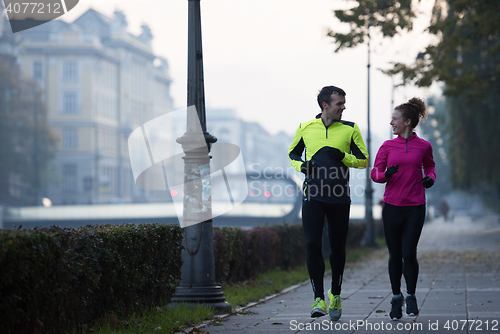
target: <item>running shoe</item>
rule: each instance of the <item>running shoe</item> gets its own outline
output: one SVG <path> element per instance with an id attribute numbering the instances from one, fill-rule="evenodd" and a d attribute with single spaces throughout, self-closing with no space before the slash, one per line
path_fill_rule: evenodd
<path id="1" fill-rule="evenodd" d="M 339 295 L 333 295 L 331 292 L 331 288 L 328 292 L 329 302 L 328 312 L 330 320 L 336 321 L 340 319 L 342 312 L 341 300 L 341 296 Z"/>
<path id="2" fill-rule="evenodd" d="M 417 301 L 415 295 L 408 295 L 405 300 L 406 300 L 406 313 L 407 315 L 416 316 L 419 314 L 418 306 L 417 305 Z"/>
<path id="3" fill-rule="evenodd" d="M 399 298 L 392 298 L 391 303 L 391 307 L 390 316 L 391 320 L 398 320 L 402 318 L 402 307 L 404 299 L 403 295 Z"/>
<path id="4" fill-rule="evenodd" d="M 311 317 L 314 318 L 323 316 L 327 314 L 327 307 L 325 301 L 319 297 L 318 296 L 312 306 Z"/>

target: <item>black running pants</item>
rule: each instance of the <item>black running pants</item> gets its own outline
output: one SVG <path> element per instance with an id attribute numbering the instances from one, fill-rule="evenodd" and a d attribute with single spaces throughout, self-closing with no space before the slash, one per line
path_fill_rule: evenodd
<path id="1" fill-rule="evenodd" d="M 425 205 L 413 206 L 396 206 L 384 203 L 382 213 L 385 238 L 389 253 L 389 257 L 388 268 L 392 291 L 395 296 L 401 294 L 401 281 L 402 275 L 404 275 L 408 294 L 415 294 L 419 270 L 419 265 L 417 259 L 417 246 L 425 220 Z"/>
<path id="2" fill-rule="evenodd" d="M 324 261 L 322 253 L 322 236 L 325 219 L 326 218 L 328 223 L 329 241 L 331 250 L 330 261 L 332 272 L 332 295 L 340 295 L 343 274 L 346 258 L 346 251 L 345 251 L 349 220 L 350 208 L 350 204 L 332 204 L 311 200 L 309 201 L 303 201 L 302 210 L 302 219 L 307 253 L 306 262 L 314 293 L 315 298 L 319 297 L 324 299 L 324 286 L 323 284 L 325 269 Z"/>

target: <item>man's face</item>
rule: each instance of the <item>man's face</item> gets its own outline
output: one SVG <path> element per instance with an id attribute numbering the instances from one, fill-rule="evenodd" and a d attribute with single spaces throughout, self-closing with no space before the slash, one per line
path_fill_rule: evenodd
<path id="1" fill-rule="evenodd" d="M 345 102 L 346 104 L 345 96 L 343 96 L 335 92 L 331 94 L 331 100 L 330 104 L 323 102 L 323 110 L 326 111 L 327 115 L 331 118 L 335 120 L 339 120 L 342 118 L 342 114 L 345 109 Z"/>

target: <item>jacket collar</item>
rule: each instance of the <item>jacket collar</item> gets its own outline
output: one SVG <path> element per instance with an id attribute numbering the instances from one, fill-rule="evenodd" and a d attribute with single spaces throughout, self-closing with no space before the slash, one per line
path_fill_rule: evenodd
<path id="1" fill-rule="evenodd" d="M 321 121 L 321 122 L 324 126 L 324 122 L 323 124 L 321 117 L 322 113 L 320 113 L 316 115 L 315 118 L 316 119 L 320 121 Z M 334 120 L 330 125 L 330 126 L 337 122 L 339 122 L 342 120 Z"/>
<path id="2" fill-rule="evenodd" d="M 414 131 L 412 136 L 411 136 L 407 139 L 406 139 L 399 135 L 398 136 L 396 139 L 403 141 L 409 140 L 407 141 L 413 140 L 419 137 L 417 135 Z"/>

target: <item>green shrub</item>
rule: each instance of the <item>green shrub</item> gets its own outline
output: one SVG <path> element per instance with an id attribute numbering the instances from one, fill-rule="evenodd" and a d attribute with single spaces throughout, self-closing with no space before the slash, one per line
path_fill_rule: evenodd
<path id="1" fill-rule="evenodd" d="M 0 230 L 0 264 L 2 271 L 0 278 L 0 333 L 27 333 L 41 321 L 44 332 L 63 333 L 80 325 L 91 324 L 109 312 L 126 315 L 137 309 L 162 304 L 169 300 L 180 277 L 181 268 L 182 230 L 177 226 L 162 224 L 145 224 L 141 225 L 91 225 L 75 229 L 54 228 L 14 231 Z"/>
<path id="2" fill-rule="evenodd" d="M 349 248 L 359 248 L 363 239 L 366 227 L 366 224 L 363 222 L 350 222 L 349 225 L 349 229 L 346 242 L 346 247 Z"/>
<path id="3" fill-rule="evenodd" d="M 249 230 L 244 230 L 232 227 L 214 228 L 214 249 L 216 281 L 220 283 L 231 283 L 243 281 L 255 278 L 259 274 L 271 269 L 292 269 L 305 263 L 306 252 L 302 224 L 287 224 L 256 227 Z M 347 239 L 347 248 L 356 248 L 360 246 L 365 230 L 365 224 L 350 222 Z M 328 238 L 323 238 L 327 242 Z"/>
<path id="4" fill-rule="evenodd" d="M 182 229 L 176 225 L 156 224 L 128 225 L 90 225 L 75 229 L 50 228 L 18 231 L 0 230 L 0 333 L 21 333 L 36 332 L 35 328 L 43 322 L 43 333 L 62 333 L 89 327 L 109 313 L 115 313 L 121 317 L 126 317 L 137 310 L 145 309 L 168 302 L 180 280 L 181 271 Z M 259 227 L 248 230 L 230 227 L 213 229 L 213 238 L 216 282 L 240 282 L 256 278 L 260 274 L 271 269 L 289 270 L 304 264 L 306 255 L 302 224 L 284 224 Z M 364 223 L 350 223 L 347 246 L 353 248 L 359 246 L 364 233 Z"/>
<path id="5" fill-rule="evenodd" d="M 61 233 L 48 234 L 37 231 L 3 231 L 0 235 L 0 265 L 2 272 L 0 279 L 0 333 L 28 333 L 32 326 L 36 326 L 37 320 L 42 317 L 38 311 L 39 306 L 43 306 L 48 313 L 56 314 L 60 322 L 65 322 L 64 309 L 59 309 L 58 304 L 64 296 L 63 282 L 60 281 L 62 271 L 60 267 L 65 248 L 65 240 Z M 51 298 L 48 304 L 46 298 Z M 46 296 L 51 292 L 53 296 Z"/>
<path id="6" fill-rule="evenodd" d="M 237 282 L 254 278 L 260 273 L 273 268 L 289 269 L 304 263 L 305 257 L 305 248 L 301 223 L 258 227 L 248 230 L 230 227 L 214 228 L 214 249 L 216 282 Z"/>

